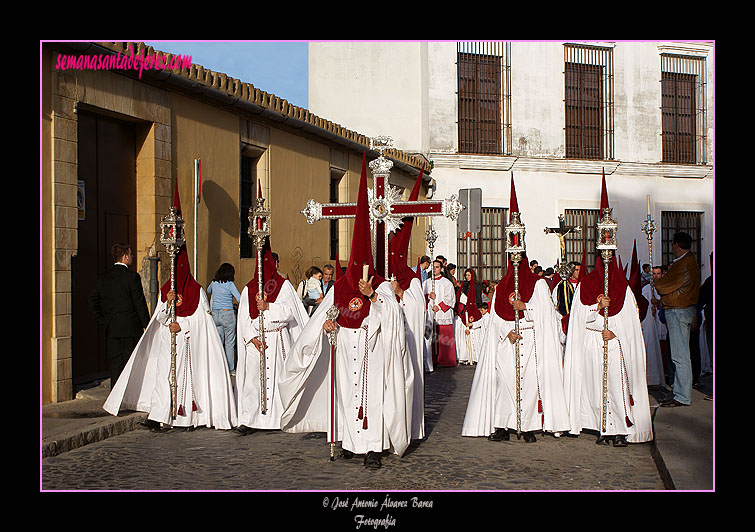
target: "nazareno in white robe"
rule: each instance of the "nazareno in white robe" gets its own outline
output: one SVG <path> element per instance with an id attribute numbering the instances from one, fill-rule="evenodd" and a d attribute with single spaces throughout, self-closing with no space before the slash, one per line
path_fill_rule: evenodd
<path id="1" fill-rule="evenodd" d="M 569 430 L 569 420 L 562 379 L 561 350 L 558 334 L 558 316 L 551 301 L 547 283 L 543 280 L 537 280 L 526 311 L 520 312 L 520 333 L 524 338 L 519 342 L 520 364 L 521 432 L 535 431 L 558 432 Z M 485 329 L 480 356 L 472 383 L 467 409 L 462 429 L 462 435 L 475 437 L 488 436 L 497 428 L 517 429 L 517 418 L 515 374 L 515 347 L 506 336 L 514 329 L 514 321 L 504 321 L 495 311 L 495 305 L 491 302 L 490 320 Z M 542 415 L 538 411 L 538 400 L 542 401 Z"/>
<path id="2" fill-rule="evenodd" d="M 626 289 L 624 303 L 620 312 L 608 319 L 608 327 L 617 337 L 608 342 L 608 372 L 607 423 L 606 430 L 602 431 L 603 342 L 601 333 L 603 329 L 603 316 L 597 312 L 597 303 L 587 306 L 583 305 L 580 298 L 581 283 L 575 292 L 570 316 L 564 362 L 564 382 L 570 417 L 570 433 L 577 435 L 584 429 L 598 431 L 602 435 L 625 434 L 628 442 L 636 443 L 651 441 L 653 437 L 652 426 L 647 389 L 645 348 L 636 301 L 630 287 Z M 632 427 L 627 426 L 625 416 L 629 417 Z M 630 391 L 634 405 L 630 404 L 629 395 Z"/>
<path id="3" fill-rule="evenodd" d="M 483 341 L 487 329 L 490 323 L 490 313 L 488 312 L 482 316 L 480 320 L 473 322 L 470 331 L 471 343 L 473 351 L 469 361 L 472 363 L 479 363 L 480 355 L 484 347 Z"/>
<path id="4" fill-rule="evenodd" d="M 471 327 L 469 328 L 470 334 L 468 335 L 464 332 L 468 329 L 459 315 L 454 318 L 454 332 L 456 345 L 457 357 L 460 362 L 477 363 L 479 359 L 479 355 L 482 348 L 482 341 L 484 333 L 484 328 L 487 321 L 485 317 L 487 314 L 477 321 L 473 321 Z"/>
<path id="5" fill-rule="evenodd" d="M 645 317 L 641 323 L 641 328 L 643 336 L 646 353 L 646 377 L 647 385 L 652 386 L 665 386 L 665 380 L 659 335 L 658 335 L 656 318 L 653 314 L 651 306 L 649 304 Z M 642 290 L 642 295 L 650 302 L 651 285 L 647 284 Z"/>
<path id="6" fill-rule="evenodd" d="M 425 299 L 419 279 L 413 278 L 410 283 L 409 287 L 404 293 L 399 305 L 404 315 L 406 327 L 406 343 L 411 359 L 414 377 L 411 439 L 423 439 L 425 435 L 424 414 L 424 375 L 423 364 L 425 317 Z"/>
<path id="7" fill-rule="evenodd" d="M 176 366 L 177 404 L 183 406 L 184 413 L 171 420 L 171 358 L 170 351 L 171 334 L 168 329 L 170 314 L 167 302 L 159 303 L 147 327 L 114 387 L 103 405 L 104 410 L 115 416 L 121 409 L 148 412 L 148 419 L 176 427 L 205 426 L 220 429 L 230 429 L 236 425 L 237 417 L 233 390 L 224 350 L 211 315 L 206 294 L 202 287 L 197 309 L 191 316 L 175 318 L 182 329 L 176 334 Z M 195 411 L 192 407 L 192 401 L 197 406 Z"/>
<path id="8" fill-rule="evenodd" d="M 253 338 L 259 338 L 259 318 L 252 320 L 249 313 L 248 287 L 244 286 L 239 304 L 237 323 L 237 360 L 236 380 L 238 424 L 257 429 L 280 429 L 280 419 L 283 409 L 278 389 L 278 383 L 281 377 L 286 356 L 290 353 L 296 340 L 308 322 L 309 318 L 291 283 L 286 279 L 276 298 L 263 313 L 266 348 L 265 352 L 266 364 L 265 368 L 267 412 L 262 415 L 261 408 L 260 379 L 260 353 L 252 342 Z"/>
<path id="9" fill-rule="evenodd" d="M 409 445 L 411 437 L 414 376 L 410 354 L 407 348 L 404 320 L 390 283 L 385 281 L 377 287 L 377 302 L 371 304 L 369 313 L 359 329 L 339 327 L 337 331 L 335 386 L 336 406 L 331 434 L 331 391 L 330 344 L 323 328 L 327 311 L 333 304 L 335 290 L 330 290 L 300 335 L 284 365 L 284 374 L 278 388 L 285 410 L 280 420 L 283 432 L 327 432 L 327 441 L 342 441 L 342 448 L 357 454 L 389 450 L 401 456 Z M 362 404 L 363 392 L 366 396 L 367 429 L 363 429 L 363 420 L 358 419 L 358 409 Z M 369 354 L 365 380 L 364 369 L 365 349 Z"/>

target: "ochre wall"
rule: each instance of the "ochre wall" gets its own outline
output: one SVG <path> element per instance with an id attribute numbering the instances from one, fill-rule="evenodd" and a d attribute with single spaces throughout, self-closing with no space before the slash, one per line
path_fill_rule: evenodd
<path id="1" fill-rule="evenodd" d="M 177 181 L 186 231 L 190 263 L 194 263 L 194 159 L 201 159 L 202 198 L 198 208 L 198 263 L 194 276 L 206 288 L 221 262 L 230 262 L 236 270 L 235 282 L 240 291 L 255 271 L 255 258 L 239 258 L 241 140 L 245 121 L 256 121 L 238 109 L 227 109 L 110 71 L 55 70 L 56 49 L 42 47 L 41 120 L 41 305 L 41 394 L 43 403 L 73 399 L 71 323 L 71 260 L 79 248 L 76 195 L 78 171 L 78 107 L 136 123 L 136 188 L 137 238 L 133 244 L 136 270 L 141 274 L 146 296 L 148 291 L 148 257 L 159 256 L 158 278 L 161 285 L 169 276 L 167 256 L 159 239 L 160 221 L 173 203 L 173 188 Z M 315 136 L 304 137 L 267 124 L 257 124 L 265 131 L 262 152 L 257 169 L 267 206 L 271 208 L 272 249 L 280 255 L 281 271 L 297 284 L 309 266 L 335 262 L 329 255 L 329 222 L 320 221 L 310 225 L 300 212 L 310 198 L 327 204 L 331 174 L 331 150 L 347 155 L 346 172 L 339 188 L 340 202 L 356 202 L 363 153 Z M 351 245 L 352 219 L 340 224 L 340 262 L 345 265 Z M 361 136 L 337 127 L 300 109 L 295 115 L 363 142 Z M 418 222 L 413 232 L 412 249 L 423 251 L 424 222 Z M 395 169 L 390 179 L 401 187 L 411 188 L 415 180 Z M 368 168 L 368 184 L 373 183 Z"/>

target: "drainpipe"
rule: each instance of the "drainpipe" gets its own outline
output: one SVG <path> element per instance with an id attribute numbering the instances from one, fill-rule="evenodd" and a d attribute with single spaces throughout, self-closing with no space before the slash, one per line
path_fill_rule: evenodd
<path id="1" fill-rule="evenodd" d="M 157 306 L 159 290 L 158 269 L 158 263 L 160 262 L 160 258 L 156 255 L 151 255 L 147 257 L 147 265 L 148 273 L 147 271 L 148 285 L 148 298 L 150 305 L 150 315 L 153 314 Z"/>

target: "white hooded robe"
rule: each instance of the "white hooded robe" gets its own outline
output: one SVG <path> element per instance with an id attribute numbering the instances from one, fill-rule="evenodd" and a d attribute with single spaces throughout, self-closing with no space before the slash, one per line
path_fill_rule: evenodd
<path id="1" fill-rule="evenodd" d="M 653 314 L 651 306 L 649 304 L 645 317 L 641 322 L 641 326 L 646 352 L 646 377 L 647 385 L 652 386 L 665 386 L 665 378 L 656 318 Z M 647 284 L 642 290 L 642 295 L 650 302 L 651 285 Z"/>
<path id="2" fill-rule="evenodd" d="M 377 286 L 377 302 L 371 303 L 369 313 L 359 329 L 337 327 L 335 389 L 331 388 L 330 342 L 323 328 L 327 311 L 333 304 L 337 286 L 330 290 L 300 335 L 284 365 L 284 375 L 278 387 L 284 409 L 280 426 L 284 432 L 326 432 L 328 441 L 342 441 L 342 448 L 357 454 L 390 450 L 401 456 L 409 445 L 412 434 L 412 406 L 414 391 L 414 375 L 410 353 L 407 347 L 404 319 L 390 283 L 386 281 Z M 361 405 L 368 420 L 365 430 L 364 420 L 357 417 Z M 331 411 L 331 396 L 335 397 L 335 409 Z"/>
<path id="3" fill-rule="evenodd" d="M 183 406 L 184 413 L 171 420 L 171 334 L 169 330 L 170 312 L 167 302 L 159 303 L 149 324 L 103 406 L 106 411 L 115 416 L 122 409 L 149 412 L 148 419 L 178 427 L 197 427 L 201 425 L 218 429 L 230 429 L 236 425 L 237 417 L 234 395 L 224 349 L 211 316 L 206 292 L 201 287 L 198 307 L 191 316 L 175 318 L 182 329 L 176 335 L 176 366 L 177 404 Z M 192 401 L 197 409 L 193 410 Z"/>
<path id="4" fill-rule="evenodd" d="M 538 431 L 558 432 L 568 430 L 569 423 L 562 378 L 561 351 L 558 334 L 558 316 L 551 301 L 547 283 L 543 280 L 537 280 L 526 311 L 520 312 L 520 333 L 524 338 L 519 342 L 520 364 L 520 401 L 521 405 L 520 428 L 521 432 Z M 475 437 L 488 436 L 498 428 L 517 429 L 515 348 L 507 336 L 514 328 L 514 321 L 504 321 L 496 312 L 494 302 L 491 303 L 490 317 L 472 384 L 466 413 L 462 429 L 462 435 Z M 538 401 L 542 401 L 542 415 L 538 410 Z"/>
<path id="5" fill-rule="evenodd" d="M 239 305 L 237 322 L 238 354 L 236 377 L 238 424 L 257 429 L 280 429 L 280 419 L 283 412 L 283 407 L 278 390 L 286 355 L 290 353 L 296 340 L 310 319 L 290 282 L 285 280 L 274 302 L 269 303 L 269 309 L 263 312 L 266 345 L 265 354 L 266 363 L 265 367 L 267 412 L 263 415 L 261 411 L 260 376 L 260 358 L 261 354 L 252 342 L 253 338 L 259 338 L 259 319 L 252 320 L 249 313 L 249 302 L 248 287 L 244 287 Z"/>
<path id="6" fill-rule="evenodd" d="M 424 414 L 424 374 L 423 361 L 425 318 L 425 299 L 419 279 L 413 278 L 410 283 L 409 288 L 405 290 L 399 305 L 404 315 L 406 326 L 406 344 L 410 354 L 414 377 L 412 422 L 411 439 L 423 439 L 425 435 Z"/>
<path id="7" fill-rule="evenodd" d="M 577 435 L 584 429 L 599 431 L 601 435 L 627 434 L 627 441 L 634 443 L 651 441 L 653 437 L 652 426 L 647 389 L 645 347 L 635 298 L 630 288 L 626 287 L 625 298 L 621 311 L 608 319 L 608 327 L 617 337 L 608 341 L 608 371 L 606 431 L 602 426 L 603 356 L 603 316 L 597 312 L 597 303 L 587 306 L 583 305 L 580 298 L 581 283 L 575 291 L 569 324 L 564 363 L 564 382 L 570 417 L 570 433 Z M 629 417 L 632 426 L 627 426 L 625 416 Z M 631 392 L 632 401 L 628 398 Z"/>

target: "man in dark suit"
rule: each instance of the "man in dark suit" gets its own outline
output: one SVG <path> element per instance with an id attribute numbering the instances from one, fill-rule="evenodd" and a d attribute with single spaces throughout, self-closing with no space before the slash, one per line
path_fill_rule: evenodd
<path id="1" fill-rule="evenodd" d="M 148 324 L 150 317 L 139 274 L 129 269 L 134 259 L 130 246 L 126 244 L 115 244 L 111 251 L 115 263 L 112 269 L 98 277 L 95 287 L 89 297 L 89 306 L 98 323 L 104 327 L 107 340 L 107 351 L 111 375 L 111 386 L 114 386 L 120 374 Z"/>

